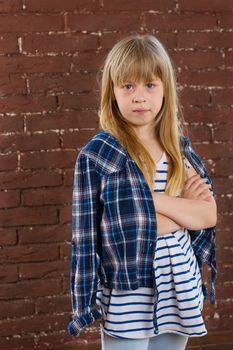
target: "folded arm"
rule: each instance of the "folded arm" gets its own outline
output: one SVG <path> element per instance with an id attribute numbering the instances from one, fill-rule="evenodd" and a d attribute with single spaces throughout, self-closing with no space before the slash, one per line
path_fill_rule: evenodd
<path id="1" fill-rule="evenodd" d="M 157 228 L 157 234 L 158 236 L 167 234 L 173 231 L 176 231 L 183 228 L 182 226 L 178 224 L 170 218 L 160 213 L 156 212 Z"/>
<path id="2" fill-rule="evenodd" d="M 183 227 L 192 230 L 197 230 L 215 226 L 216 225 L 217 217 L 216 205 L 215 201 L 211 201 L 187 199 L 176 197 L 174 197 L 159 193 L 152 193 L 153 198 L 155 207 L 157 212 L 164 215 L 168 217 Z"/>

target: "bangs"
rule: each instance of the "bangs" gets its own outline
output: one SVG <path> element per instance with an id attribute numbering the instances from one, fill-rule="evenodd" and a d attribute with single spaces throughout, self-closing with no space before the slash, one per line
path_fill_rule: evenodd
<path id="1" fill-rule="evenodd" d="M 125 50 L 117 55 L 114 56 L 112 63 L 110 75 L 114 85 L 118 86 L 125 82 L 141 82 L 139 81 L 149 82 L 156 78 L 160 78 L 163 82 L 163 75 L 164 68 L 162 62 L 156 54 L 154 49 L 143 45 L 136 45 L 135 41 L 133 46 L 125 48 Z"/>

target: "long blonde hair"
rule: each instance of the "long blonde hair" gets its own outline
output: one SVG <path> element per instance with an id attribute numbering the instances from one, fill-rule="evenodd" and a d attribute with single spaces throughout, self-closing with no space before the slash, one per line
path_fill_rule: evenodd
<path id="1" fill-rule="evenodd" d="M 153 76 L 160 78 L 163 84 L 164 92 L 164 97 L 162 106 L 155 119 L 155 133 L 163 148 L 170 157 L 171 161 L 168 162 L 168 175 L 165 193 L 169 195 L 176 195 L 183 187 L 185 179 L 185 174 L 180 139 L 183 134 L 184 125 L 181 109 L 178 98 L 175 73 L 170 59 L 164 47 L 158 39 L 149 34 L 134 34 L 124 38 L 114 45 L 105 60 L 102 71 L 101 86 L 101 103 L 99 113 L 99 120 L 100 128 L 112 134 L 121 142 L 140 169 L 148 183 L 152 192 L 154 188 L 154 178 L 156 174 L 156 165 L 149 153 L 139 140 L 135 131 L 121 114 L 114 97 L 113 86 L 121 84 L 126 81 L 151 81 Z"/>

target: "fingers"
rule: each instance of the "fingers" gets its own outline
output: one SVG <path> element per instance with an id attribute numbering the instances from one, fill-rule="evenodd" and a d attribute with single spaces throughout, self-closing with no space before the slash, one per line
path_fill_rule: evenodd
<path id="1" fill-rule="evenodd" d="M 184 197 L 193 198 L 193 199 L 198 198 L 196 199 L 210 200 L 211 190 L 210 192 L 211 185 L 205 182 L 207 181 L 206 177 L 205 179 L 201 178 L 199 174 L 196 174 L 185 181 L 183 192 L 182 192 Z"/>
<path id="2" fill-rule="evenodd" d="M 199 174 L 195 174 L 197 175 L 194 175 L 188 179 L 186 180 L 185 184 L 185 188 L 188 190 L 192 185 L 195 190 L 198 186 L 199 186 L 203 184 L 206 184 L 206 179 L 201 178 Z"/>

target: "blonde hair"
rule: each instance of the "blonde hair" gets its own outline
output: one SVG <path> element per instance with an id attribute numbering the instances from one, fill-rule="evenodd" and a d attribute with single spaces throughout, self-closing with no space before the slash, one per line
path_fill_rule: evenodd
<path id="1" fill-rule="evenodd" d="M 155 133 L 165 151 L 170 157 L 171 161 L 168 162 L 168 175 L 165 193 L 169 195 L 174 195 L 183 188 L 185 177 L 184 165 L 180 141 L 180 136 L 183 136 L 183 119 L 177 93 L 175 73 L 170 59 L 165 49 L 159 40 L 153 36 L 148 34 L 135 34 L 126 37 L 116 43 L 108 54 L 104 63 L 101 84 L 101 102 L 99 114 L 99 120 L 100 128 L 112 134 L 121 142 L 142 172 L 151 190 L 154 191 L 154 178 L 156 174 L 156 165 L 149 153 L 139 140 L 136 133 L 127 120 L 122 117 L 114 97 L 113 86 L 128 81 L 151 81 L 153 76 L 160 78 L 163 84 L 164 97 L 162 106 L 155 119 Z"/>

